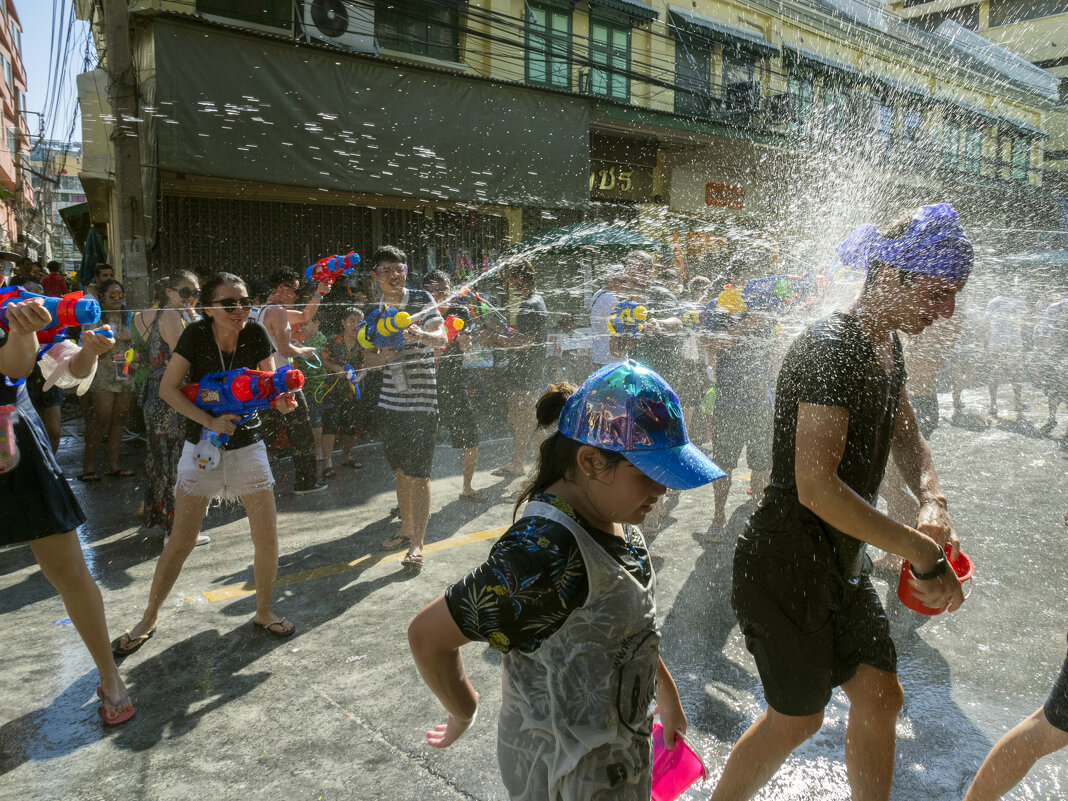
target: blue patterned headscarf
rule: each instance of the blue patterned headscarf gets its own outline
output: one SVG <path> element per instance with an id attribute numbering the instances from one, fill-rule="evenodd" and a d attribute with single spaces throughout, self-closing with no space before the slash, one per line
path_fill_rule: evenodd
<path id="1" fill-rule="evenodd" d="M 866 271 L 871 257 L 901 270 L 937 276 L 962 284 L 968 279 L 973 262 L 973 248 L 951 204 L 941 203 L 920 207 L 901 236 L 891 239 L 881 237 L 873 225 L 858 225 L 836 250 L 839 262 L 846 266 Z"/>

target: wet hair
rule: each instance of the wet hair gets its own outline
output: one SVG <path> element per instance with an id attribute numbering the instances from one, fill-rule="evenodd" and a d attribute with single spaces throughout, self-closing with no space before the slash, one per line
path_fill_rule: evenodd
<path id="1" fill-rule="evenodd" d="M 272 287 L 267 284 L 263 279 L 251 279 L 247 286 L 250 298 L 257 304 L 262 304 L 272 291 Z M 204 287 L 208 283 L 204 281 Z M 204 290 L 202 286 L 202 295 Z"/>
<path id="2" fill-rule="evenodd" d="M 200 299 L 200 308 L 201 312 L 215 300 L 215 293 L 218 288 L 225 285 L 233 285 L 243 287 L 248 293 L 248 287 L 244 279 L 234 274 L 226 272 L 219 272 L 209 277 L 202 285 Z"/>
<path id="3" fill-rule="evenodd" d="M 300 280 L 301 276 L 297 271 L 291 268 L 280 268 L 272 273 L 270 277 L 270 284 L 272 290 L 283 284 L 291 285 L 294 280 Z"/>
<path id="4" fill-rule="evenodd" d="M 659 276 L 661 283 L 671 283 L 673 284 L 678 282 L 678 273 L 676 270 L 669 268 L 661 271 Z"/>
<path id="5" fill-rule="evenodd" d="M 102 300 L 107 294 L 113 286 L 117 286 L 124 293 L 125 291 L 122 283 L 115 279 L 108 279 L 100 284 L 96 290 L 98 298 Z M 124 301 L 121 308 L 125 308 L 125 303 Z"/>
<path id="6" fill-rule="evenodd" d="M 522 505 L 561 479 L 573 480 L 578 451 L 585 444 L 561 434 L 557 429 L 541 443 L 534 476 L 522 487 L 513 510 L 513 522 Z M 565 402 L 577 389 L 571 383 L 561 382 L 550 386 L 536 403 L 536 417 L 539 428 L 547 428 L 558 423 Z M 604 471 L 611 470 L 625 458 L 621 453 L 598 449 L 605 463 Z"/>
<path id="7" fill-rule="evenodd" d="M 167 306 L 168 301 L 166 290 L 177 290 L 180 284 L 184 282 L 192 283 L 199 286 L 199 278 L 193 273 L 186 270 L 178 270 L 171 274 L 162 278 L 154 284 L 152 298 L 154 303 L 162 308 Z"/>
<path id="8" fill-rule="evenodd" d="M 712 282 L 708 277 L 701 275 L 697 275 L 690 279 L 687 289 L 691 296 L 699 292 L 702 296 L 710 290 Z"/>
<path id="9" fill-rule="evenodd" d="M 363 311 L 359 306 L 350 304 L 345 304 L 338 307 L 336 313 L 336 318 L 339 324 L 343 322 L 347 317 L 354 315 L 358 315 L 362 320 L 363 316 Z"/>
<path id="10" fill-rule="evenodd" d="M 407 264 L 407 256 L 402 250 L 395 246 L 389 245 L 385 245 L 378 248 L 374 253 L 371 259 L 371 270 L 376 271 L 379 264 L 383 262 L 393 262 L 403 264 Z"/>
<path id="11" fill-rule="evenodd" d="M 528 260 L 521 260 L 512 264 L 509 268 L 510 277 L 517 279 L 524 288 L 533 288 L 536 286 L 535 279 L 535 272 L 532 263 Z"/>
<path id="12" fill-rule="evenodd" d="M 431 283 L 441 283 L 445 286 L 446 290 L 451 289 L 451 281 L 448 275 L 443 270 L 434 270 L 427 273 L 424 277 L 423 282 L 424 288 Z"/>

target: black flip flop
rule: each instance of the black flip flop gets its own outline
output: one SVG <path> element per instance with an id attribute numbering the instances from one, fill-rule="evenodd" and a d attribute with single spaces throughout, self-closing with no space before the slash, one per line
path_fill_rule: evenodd
<path id="1" fill-rule="evenodd" d="M 272 636 L 277 638 L 284 639 L 293 636 L 296 630 L 295 625 L 283 617 L 279 620 L 267 624 L 263 624 L 252 621 L 255 627 Z M 271 627 L 278 626 L 284 626 L 288 623 L 291 627 L 288 629 L 277 630 Z"/>
<path id="2" fill-rule="evenodd" d="M 157 628 L 153 627 L 152 629 L 135 639 L 130 637 L 130 631 L 128 630 L 118 638 L 111 643 L 112 647 L 113 655 L 121 658 L 129 655 L 140 649 L 148 640 L 152 638 Z M 121 644 L 123 637 L 127 638 L 127 642 L 129 647 L 123 648 Z"/>

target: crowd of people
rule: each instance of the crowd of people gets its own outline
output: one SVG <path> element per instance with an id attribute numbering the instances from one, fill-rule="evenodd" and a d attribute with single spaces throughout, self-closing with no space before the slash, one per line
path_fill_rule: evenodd
<path id="1" fill-rule="evenodd" d="M 839 252 L 840 265 L 862 278 L 856 299 L 796 331 L 784 330 L 779 312 L 788 299 L 745 292 L 748 282 L 774 273 L 765 248 L 738 249 L 721 275 L 681 279 L 652 254 L 637 250 L 604 271 L 604 286 L 590 298 L 589 369 L 578 385 L 559 380 L 547 350 L 553 321 L 529 261 L 509 264 L 506 283 L 514 315 L 468 299 L 443 271 L 430 271 L 415 288 L 405 252 L 386 244 L 369 259 L 373 301 L 339 282 L 308 283 L 294 270 L 280 270 L 263 286 L 225 272 L 204 278 L 181 270 L 161 281 L 153 308 L 127 314 L 122 286 L 103 264 L 90 288 L 102 307 L 101 328 L 39 354 L 35 336 L 50 320 L 37 300 L 9 304 L 0 356 L 0 403 L 15 406 L 22 465 L 0 473 L 0 493 L 32 497 L 32 515 L 0 503 L 0 544 L 26 542 L 65 603 L 100 672 L 101 718 L 116 726 L 135 714 L 114 662 L 144 647 L 156 631 L 161 609 L 193 548 L 210 540 L 199 531 L 212 499 L 241 502 L 250 521 L 256 593 L 255 626 L 269 636 L 291 637 L 298 626 L 271 608 L 278 561 L 275 478 L 267 447 L 284 433 L 294 467 L 294 494 L 318 494 L 341 470 L 359 470 L 352 448 L 373 431 L 393 472 L 400 529 L 380 547 L 403 550 L 406 569 L 420 568 L 431 506 L 431 468 L 440 425 L 461 455 L 463 500 L 479 504 L 489 500 L 473 483 L 479 455 L 479 418 L 463 368 L 476 350 L 490 350 L 506 399 L 513 454 L 494 474 L 523 479 L 512 524 L 486 558 L 417 615 L 408 632 L 414 661 L 449 717 L 426 736 L 431 747 L 447 747 L 466 732 L 478 711 L 478 695 L 463 669 L 460 647 L 477 639 L 506 654 L 497 752 L 505 785 L 512 799 L 648 799 L 653 715 L 657 707 L 668 748 L 687 730 L 686 714 L 660 651 L 649 543 L 666 520 L 673 495 L 712 483 L 709 542 L 724 538 L 730 480 L 745 454 L 754 506 L 735 549 L 731 602 L 763 686 L 767 707 L 737 742 L 718 779 L 712 800 L 749 799 L 767 783 L 791 753 L 819 730 L 833 690 L 841 686 L 851 703 L 846 762 L 854 798 L 889 799 L 897 718 L 903 697 L 887 615 L 871 581 L 867 545 L 909 562 L 916 596 L 930 609 L 954 611 L 965 599 L 952 564 L 961 550 L 927 441 L 939 421 L 938 384 L 944 369 L 952 378 L 955 413 L 964 412 L 959 387 L 981 352 L 990 381 L 990 415 L 998 417 L 998 383 L 1013 383 L 1015 408 L 1023 414 L 1019 371 L 1025 366 L 1049 400 L 1045 433 L 1053 432 L 1068 373 L 1068 298 L 1051 292 L 1031 311 L 1012 294 L 991 298 L 980 326 L 953 314 L 972 271 L 973 249 L 954 209 L 940 204 L 921 208 L 883 229 L 858 228 Z M 85 567 L 74 529 L 86 520 L 55 459 L 61 387 L 88 398 L 82 481 L 97 482 L 96 455 L 107 438 L 107 476 L 121 476 L 122 427 L 135 396 L 143 413 L 148 453 L 141 521 L 166 533 L 142 617 L 110 644 L 99 591 Z M 965 798 L 971 801 L 1000 797 L 1043 755 L 1068 745 L 1068 659 L 1045 705 L 994 748 Z M 249 420 L 209 413 L 181 391 L 209 374 L 241 368 L 272 371 L 289 364 L 302 370 L 306 384 Z M 411 321 L 393 336 L 372 341 L 360 325 L 403 311 Z M 198 448 L 204 433 L 217 435 L 218 460 L 205 471 Z M 633 326 L 614 325 L 626 304 L 642 313 Z M 526 472 L 530 444 L 539 452 L 532 472 Z"/>

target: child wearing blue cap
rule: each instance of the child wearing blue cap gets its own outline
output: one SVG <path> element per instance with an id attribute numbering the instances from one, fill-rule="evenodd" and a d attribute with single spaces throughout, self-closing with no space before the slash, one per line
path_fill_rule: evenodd
<path id="1" fill-rule="evenodd" d="M 580 388 L 557 383 L 537 402 L 538 425 L 558 427 L 541 445 L 536 475 L 520 495 L 524 515 L 496 542 L 487 560 L 420 612 L 409 628 L 409 641 L 422 677 L 449 712 L 448 722 L 426 733 L 429 746 L 448 747 L 473 723 L 479 700 L 463 669 L 460 646 L 481 639 L 503 653 L 503 697 L 498 729 L 498 758 L 504 783 L 512 801 L 648 800 L 650 796 L 653 711 L 657 704 L 669 748 L 687 724 L 674 682 L 659 656 L 659 632 L 655 618 L 655 577 L 639 526 L 668 487 L 689 490 L 724 475 L 688 438 L 678 398 L 658 374 L 634 362 L 608 364 L 592 374 Z"/>
<path id="2" fill-rule="evenodd" d="M 775 773 L 789 755 L 822 727 L 823 712 L 836 686 L 841 686 L 850 701 L 846 770 L 854 799 L 889 799 L 892 780 L 896 721 L 904 697 L 896 675 L 896 654 L 883 608 L 868 576 L 867 542 L 910 560 L 916 592 L 928 607 L 955 609 L 964 601 L 960 584 L 942 549 L 948 544 L 955 558 L 960 548 L 930 455 L 905 389 L 904 358 L 897 331 L 915 334 L 954 312 L 955 296 L 969 278 L 973 249 L 951 205 L 926 205 L 881 235 L 872 225 L 856 228 L 838 250 L 839 262 L 868 271 L 863 290 L 851 309 L 820 319 L 796 339 L 785 356 L 776 387 L 771 482 L 739 539 L 734 556 L 732 604 L 761 679 L 768 707 L 734 745 L 711 801 L 749 800 Z M 922 503 L 915 528 L 899 523 L 875 509 L 876 498 L 891 451 L 905 481 Z"/>

